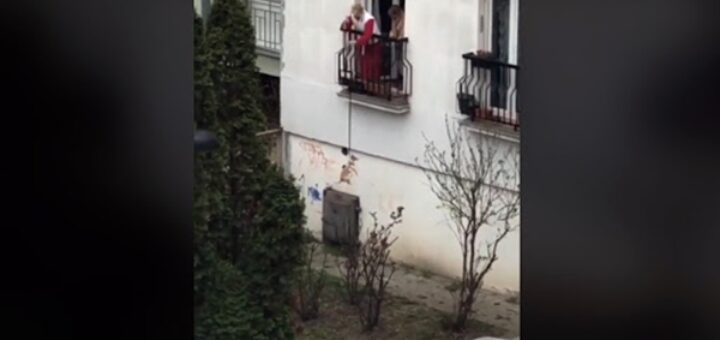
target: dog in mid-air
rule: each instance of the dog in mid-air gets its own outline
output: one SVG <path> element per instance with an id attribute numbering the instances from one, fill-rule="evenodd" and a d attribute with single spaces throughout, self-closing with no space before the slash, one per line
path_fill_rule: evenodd
<path id="1" fill-rule="evenodd" d="M 355 168 L 355 163 L 358 159 L 353 155 L 351 155 L 349 160 L 348 163 L 342 166 L 342 170 L 340 176 L 340 182 L 344 182 L 348 184 L 351 184 L 351 179 L 352 177 L 357 175 L 357 172 Z"/>

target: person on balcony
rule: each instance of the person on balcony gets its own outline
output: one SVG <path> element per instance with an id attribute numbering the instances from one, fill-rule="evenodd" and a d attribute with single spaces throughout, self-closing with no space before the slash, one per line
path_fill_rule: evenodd
<path id="1" fill-rule="evenodd" d="M 389 9 L 388 14 L 391 19 L 391 28 L 388 36 L 392 39 L 390 43 L 390 51 L 391 55 L 390 64 L 390 74 L 393 85 L 393 92 L 399 92 L 402 88 L 402 69 L 404 53 L 402 44 L 394 40 L 397 40 L 405 38 L 404 25 L 404 11 L 399 5 L 392 5 Z"/>
<path id="2" fill-rule="evenodd" d="M 361 35 L 355 40 L 348 43 L 354 46 L 359 56 L 360 77 L 366 91 L 372 94 L 379 94 L 381 89 L 379 83 L 381 76 L 382 52 L 382 45 L 377 39 L 373 37 L 375 33 L 379 33 L 378 24 L 374 17 L 360 4 L 354 4 L 351 9 L 351 13 L 342 24 L 341 29 L 344 31 L 357 31 Z"/>
<path id="3" fill-rule="evenodd" d="M 389 10 L 388 14 L 391 19 L 391 28 L 389 33 L 389 37 L 393 39 L 401 39 L 405 37 L 404 26 L 404 11 L 400 6 L 396 5 L 392 5 Z"/>

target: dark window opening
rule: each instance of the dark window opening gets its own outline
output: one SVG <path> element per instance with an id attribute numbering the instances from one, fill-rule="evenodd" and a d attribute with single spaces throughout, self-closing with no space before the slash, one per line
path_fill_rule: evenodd
<path id="1" fill-rule="evenodd" d="M 387 34 L 390 32 L 392 25 L 392 20 L 389 15 L 388 12 L 390 8 L 393 4 L 393 0 L 380 0 L 378 3 L 378 9 L 379 13 L 373 13 L 378 19 L 380 23 L 380 29 L 383 34 Z M 404 7 L 405 0 L 399 1 L 399 6 L 405 11 L 405 5 Z"/>
<path id="2" fill-rule="evenodd" d="M 496 58 L 500 61 L 507 63 L 509 60 L 509 41 L 510 19 L 510 0 L 493 0 L 492 45 L 492 50 Z"/>
<path id="3" fill-rule="evenodd" d="M 365 5 L 368 11 L 368 12 L 372 13 L 378 22 L 378 26 L 380 30 L 380 33 L 385 35 L 389 33 L 392 25 L 391 22 L 392 21 L 388 13 L 390 7 L 394 4 L 395 0 L 376 0 L 374 1 L 366 1 Z M 405 0 L 397 1 L 398 5 L 405 11 Z"/>
<path id="4" fill-rule="evenodd" d="M 278 77 L 271 76 L 263 74 L 260 74 L 260 80 L 263 96 L 260 105 L 266 117 L 267 124 L 269 129 L 280 128 L 280 81 Z"/>
<path id="5" fill-rule="evenodd" d="M 401 67 L 403 55 L 404 53 L 400 44 L 390 43 L 385 46 L 383 51 L 382 76 L 392 79 L 398 84 L 402 84 L 402 76 L 403 78 Z M 378 25 L 382 35 L 388 35 L 392 27 L 392 20 L 389 14 L 389 10 L 393 4 L 398 4 L 404 12 L 405 8 L 405 0 L 396 1 L 392 0 L 376 0 L 374 4 L 373 14 L 378 21 L 379 25 Z"/>
<path id="6" fill-rule="evenodd" d="M 510 18 L 510 0 L 493 0 L 492 45 L 493 54 L 496 60 L 505 63 L 509 62 L 509 40 Z M 509 74 L 499 67 L 491 68 L 491 86 L 492 90 L 491 97 L 491 102 L 492 106 L 505 109 L 507 98 L 507 89 L 509 86 Z"/>

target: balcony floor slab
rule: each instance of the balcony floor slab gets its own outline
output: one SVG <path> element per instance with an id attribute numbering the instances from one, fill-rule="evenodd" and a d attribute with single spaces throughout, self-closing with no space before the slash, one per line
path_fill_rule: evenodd
<path id="1" fill-rule="evenodd" d="M 391 100 L 371 96 L 354 92 L 352 94 L 346 89 L 344 89 L 337 93 L 338 96 L 349 100 L 352 104 L 369 108 L 388 113 L 400 115 L 406 114 L 410 112 L 410 107 L 406 98 L 394 98 Z"/>

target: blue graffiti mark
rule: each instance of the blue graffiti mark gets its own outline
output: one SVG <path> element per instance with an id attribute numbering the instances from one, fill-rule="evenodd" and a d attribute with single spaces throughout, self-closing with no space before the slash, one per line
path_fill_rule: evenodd
<path id="1" fill-rule="evenodd" d="M 322 200 L 322 194 L 320 190 L 319 191 L 318 186 L 316 183 L 315 186 L 309 186 L 307 190 L 307 194 L 310 199 L 311 204 L 317 202 L 321 202 Z"/>

